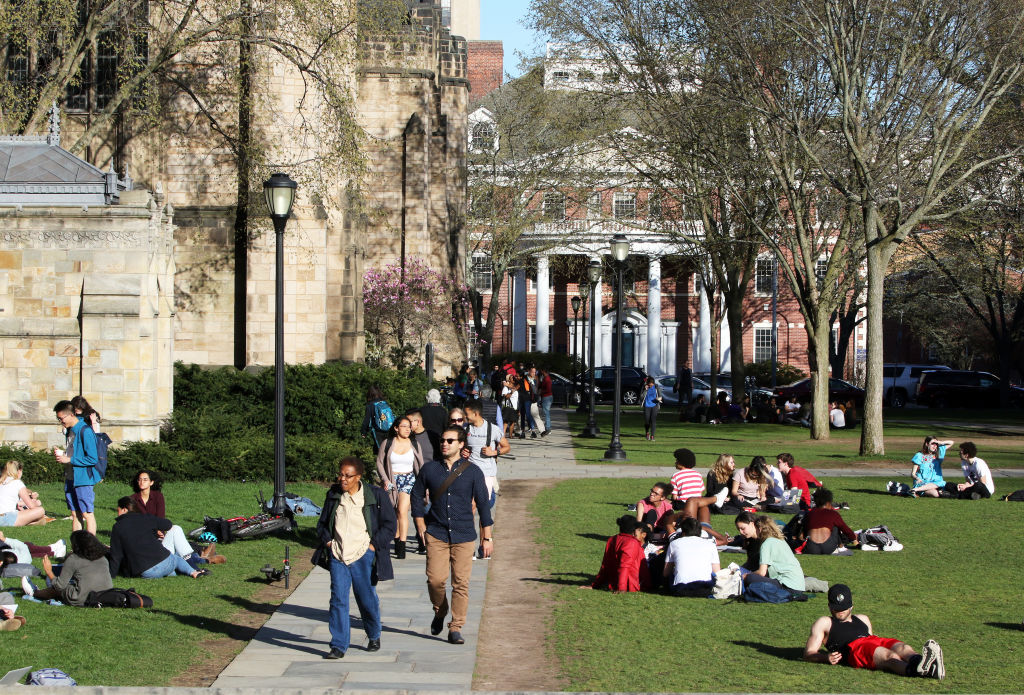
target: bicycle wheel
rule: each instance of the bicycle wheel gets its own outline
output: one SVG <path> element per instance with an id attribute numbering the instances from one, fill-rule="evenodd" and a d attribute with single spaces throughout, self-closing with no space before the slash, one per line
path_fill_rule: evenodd
<path id="1" fill-rule="evenodd" d="M 291 531 L 291 521 L 285 517 L 277 517 L 247 525 L 233 532 L 234 537 L 240 539 L 257 537 L 280 531 Z"/>

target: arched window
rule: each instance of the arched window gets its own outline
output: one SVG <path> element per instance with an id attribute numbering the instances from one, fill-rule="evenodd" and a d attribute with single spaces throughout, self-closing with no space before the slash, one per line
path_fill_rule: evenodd
<path id="1" fill-rule="evenodd" d="M 496 132 L 493 123 L 486 121 L 476 123 L 472 126 L 471 137 L 471 149 L 475 151 L 490 151 L 494 149 Z"/>

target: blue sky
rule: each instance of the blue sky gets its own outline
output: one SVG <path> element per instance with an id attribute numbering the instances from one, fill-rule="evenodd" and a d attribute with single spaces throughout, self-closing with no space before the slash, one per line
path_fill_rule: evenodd
<path id="1" fill-rule="evenodd" d="M 480 39 L 485 40 L 503 40 L 504 58 L 504 71 L 514 76 L 518 76 L 520 59 L 516 51 L 529 56 L 541 55 L 544 50 L 544 42 L 530 30 L 523 26 L 529 7 L 529 0 L 481 0 L 480 8 L 481 16 Z"/>

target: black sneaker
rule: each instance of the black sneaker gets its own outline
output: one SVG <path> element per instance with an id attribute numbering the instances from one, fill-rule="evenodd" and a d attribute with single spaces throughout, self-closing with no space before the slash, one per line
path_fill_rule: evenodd
<path id="1" fill-rule="evenodd" d="M 379 638 L 377 639 L 370 639 L 366 648 L 366 651 L 370 652 L 374 652 L 379 651 L 381 647 L 381 643 Z"/>
<path id="2" fill-rule="evenodd" d="M 448 635 L 447 641 L 451 644 L 457 645 L 461 645 L 465 643 L 464 639 L 459 631 L 450 631 Z"/>
<path id="3" fill-rule="evenodd" d="M 548 429 L 545 430 L 541 432 L 541 437 L 546 437 L 549 433 L 550 435 L 550 430 Z"/>
<path id="4" fill-rule="evenodd" d="M 322 657 L 325 659 L 332 659 L 330 660 L 340 659 L 345 656 L 345 652 L 332 646 L 329 652 Z"/>
<path id="5" fill-rule="evenodd" d="M 444 624 L 445 615 L 436 612 L 434 617 L 431 623 L 430 628 L 431 635 L 438 635 L 442 631 Z"/>

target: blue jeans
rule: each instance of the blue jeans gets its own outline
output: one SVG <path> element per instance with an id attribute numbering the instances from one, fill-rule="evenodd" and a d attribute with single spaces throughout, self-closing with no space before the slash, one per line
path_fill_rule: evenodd
<path id="1" fill-rule="evenodd" d="M 544 423 L 544 431 L 551 431 L 551 420 L 550 413 L 553 400 L 553 396 L 546 396 L 540 399 L 540 408 Z"/>
<path id="2" fill-rule="evenodd" d="M 375 554 L 373 550 L 368 550 L 361 558 L 348 565 L 336 559 L 332 554 L 330 563 L 331 591 L 329 606 L 329 628 L 331 635 L 330 646 L 344 652 L 348 649 L 350 642 L 349 592 L 351 588 L 356 600 L 365 631 L 369 639 L 380 639 L 382 628 L 380 614 L 380 604 L 375 588 L 371 583 L 371 575 Z"/>
<path id="3" fill-rule="evenodd" d="M 150 568 L 142 572 L 140 576 L 147 579 L 160 578 L 169 576 L 173 576 L 176 572 L 185 575 L 191 575 L 195 570 L 181 556 L 171 553 L 164 560 Z"/>

